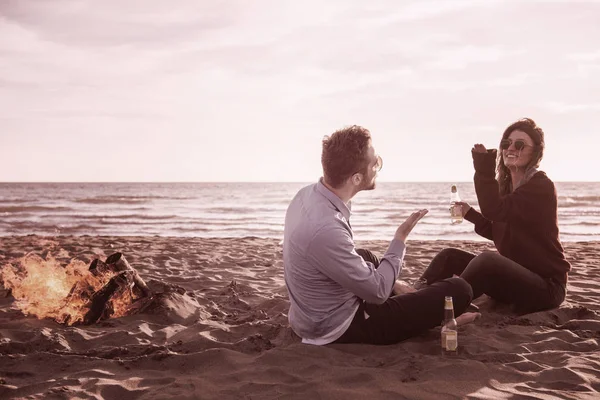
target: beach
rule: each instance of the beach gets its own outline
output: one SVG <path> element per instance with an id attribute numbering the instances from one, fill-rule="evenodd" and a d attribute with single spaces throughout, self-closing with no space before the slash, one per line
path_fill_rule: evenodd
<path id="1" fill-rule="evenodd" d="M 569 277 L 567 300 L 558 309 L 524 315 L 514 315 L 510 309 L 484 296 L 474 302 L 481 307 L 482 319 L 459 328 L 459 355 L 441 356 L 438 327 L 397 345 L 383 346 L 334 344 L 322 347 L 303 345 L 287 323 L 288 298 L 284 282 L 280 240 L 272 238 L 200 238 L 145 236 L 1 236 L 0 240 L 0 267 L 12 263 L 31 251 L 45 259 L 50 255 L 64 266 L 75 258 L 88 264 L 95 258 L 103 259 L 115 252 L 121 252 L 149 285 L 171 284 L 185 289 L 185 293 L 150 311 L 88 325 L 63 326 L 52 320 L 25 316 L 17 307 L 13 297 L 0 287 L 0 398 L 57 399 L 193 399 L 280 399 L 338 399 L 361 398 L 394 399 L 487 398 L 594 399 L 600 389 L 600 261 L 598 257 L 600 242 L 565 242 L 566 254 L 573 267 Z M 437 252 L 448 246 L 475 252 L 494 249 L 490 242 L 409 240 L 401 278 L 410 282 L 417 278 Z M 356 244 L 382 255 L 388 245 L 386 241 L 361 241 Z"/>

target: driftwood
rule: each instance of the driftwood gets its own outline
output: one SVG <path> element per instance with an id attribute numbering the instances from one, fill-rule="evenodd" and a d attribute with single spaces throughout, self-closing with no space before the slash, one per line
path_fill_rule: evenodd
<path id="1" fill-rule="evenodd" d="M 84 317 L 83 324 L 92 324 L 97 322 L 102 319 L 106 319 L 110 317 L 113 311 L 110 301 L 116 294 L 121 294 L 125 291 L 130 289 L 133 283 L 132 271 L 124 271 L 111 278 L 101 289 L 94 293 L 89 304 L 89 310 Z"/>
<path id="2" fill-rule="evenodd" d="M 109 256 L 106 260 L 106 264 L 109 269 L 116 271 L 132 271 L 132 279 L 134 283 L 134 289 L 139 290 L 143 296 L 147 296 L 151 294 L 151 293 L 145 282 L 143 281 L 135 269 L 132 268 L 120 251 Z"/>
<path id="3" fill-rule="evenodd" d="M 73 286 L 67 300 L 77 295 L 80 299 L 89 301 L 87 305 L 88 310 L 83 319 L 83 324 L 93 324 L 105 319 L 110 318 L 114 311 L 112 305 L 112 300 L 123 295 L 125 291 L 128 291 L 132 302 L 143 302 L 150 301 L 152 297 L 151 291 L 135 269 L 134 270 L 121 253 L 114 253 L 107 258 L 105 262 L 98 259 L 93 260 L 90 265 L 89 270 L 94 276 L 102 278 L 110 277 L 107 283 L 101 288 L 95 292 L 92 286 L 85 282 L 79 282 Z M 139 309 L 141 304 L 137 304 L 131 309 Z"/>
<path id="4" fill-rule="evenodd" d="M 94 259 L 90 265 L 89 270 L 94 276 L 100 276 L 104 274 L 109 271 L 109 268 L 107 264 L 98 259 Z"/>

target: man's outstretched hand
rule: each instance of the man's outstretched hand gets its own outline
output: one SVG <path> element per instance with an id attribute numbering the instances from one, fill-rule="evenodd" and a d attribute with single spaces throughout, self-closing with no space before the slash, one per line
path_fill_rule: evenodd
<path id="1" fill-rule="evenodd" d="M 412 293 L 416 292 L 417 290 L 412 286 L 406 282 L 398 279 L 395 283 L 393 287 L 393 295 L 398 295 Z"/>
<path id="2" fill-rule="evenodd" d="M 398 227 L 396 232 L 394 238 L 405 243 L 408 236 L 412 230 L 421 219 L 428 213 L 428 209 L 422 209 L 412 214 Z"/>

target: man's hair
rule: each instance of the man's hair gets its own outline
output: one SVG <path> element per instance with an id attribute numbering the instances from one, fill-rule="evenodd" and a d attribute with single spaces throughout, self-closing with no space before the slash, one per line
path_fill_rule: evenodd
<path id="1" fill-rule="evenodd" d="M 360 126 L 355 125 L 335 131 L 332 135 L 324 137 L 322 144 L 322 154 L 321 159 L 324 177 L 325 182 L 335 188 L 340 187 L 349 177 L 358 172 L 364 172 L 368 166 L 367 152 L 371 138 L 369 130 Z"/>

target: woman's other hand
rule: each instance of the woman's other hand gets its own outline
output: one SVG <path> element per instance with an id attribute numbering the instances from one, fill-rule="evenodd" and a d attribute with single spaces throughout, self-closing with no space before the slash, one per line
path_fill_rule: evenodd
<path id="1" fill-rule="evenodd" d="M 466 214 L 471 208 L 471 207 L 468 203 L 464 202 L 460 201 L 462 202 L 455 202 L 454 205 L 457 206 L 461 206 L 461 214 L 463 218 L 464 218 Z"/>

